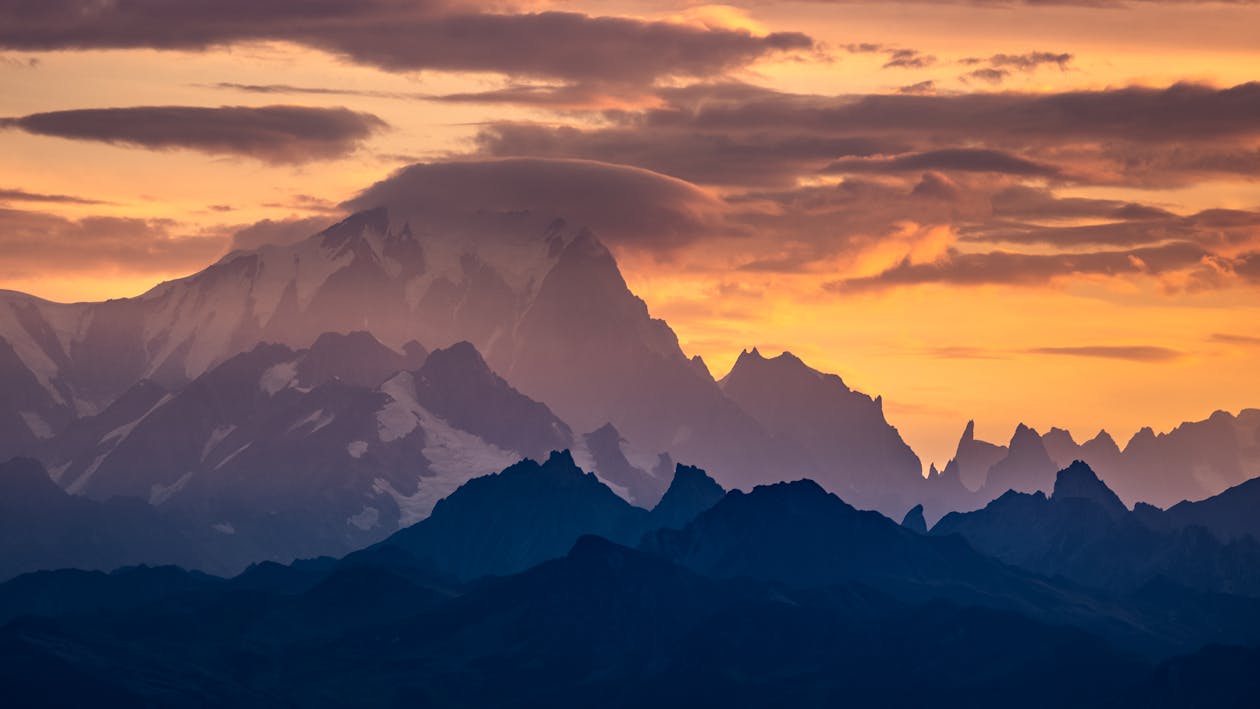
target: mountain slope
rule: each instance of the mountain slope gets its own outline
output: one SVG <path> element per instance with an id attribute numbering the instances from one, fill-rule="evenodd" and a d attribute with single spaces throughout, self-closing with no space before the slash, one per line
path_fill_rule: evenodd
<path id="1" fill-rule="evenodd" d="M 804 452 L 803 460 L 784 461 L 856 504 L 902 514 L 920 493 L 923 481 L 921 462 L 883 415 L 882 400 L 851 390 L 838 376 L 815 371 L 789 352 L 767 360 L 755 349 L 741 353 L 730 373 L 720 381 L 722 391 L 776 437 L 790 442 L 790 449 Z"/>

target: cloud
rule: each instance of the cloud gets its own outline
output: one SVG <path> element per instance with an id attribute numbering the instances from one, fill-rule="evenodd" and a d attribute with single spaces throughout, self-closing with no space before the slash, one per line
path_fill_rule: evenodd
<path id="1" fill-rule="evenodd" d="M 611 245 L 648 249 L 661 254 L 722 230 L 723 205 L 716 197 L 692 184 L 640 168 L 581 160 L 521 158 L 422 163 L 405 167 L 344 204 L 350 212 L 382 206 L 430 222 L 494 212 L 529 212 L 547 219 L 562 218 L 574 224 L 589 227 Z"/>
<path id="2" fill-rule="evenodd" d="M 266 219 L 239 229 L 232 235 L 230 249 L 235 250 L 251 250 L 270 244 L 281 245 L 295 243 L 320 232 L 333 224 L 336 220 L 330 217 L 307 217 L 281 220 Z"/>
<path id="3" fill-rule="evenodd" d="M 975 172 L 990 172 L 1024 176 L 1054 176 L 1060 173 L 1057 168 L 1041 164 L 997 150 L 956 148 L 905 154 L 893 157 L 855 158 L 835 161 L 822 170 L 831 173 L 878 173 L 921 172 L 927 170 Z"/>
<path id="4" fill-rule="evenodd" d="M 786 185 L 812 175 L 840 158 L 885 156 L 915 161 L 915 155 L 945 150 L 1000 151 L 1038 165 L 1032 171 L 1044 175 L 1056 170 L 1058 182 L 1150 188 L 1180 186 L 1223 175 L 1253 175 L 1260 171 L 1260 122 L 1260 82 L 1224 89 L 1182 83 L 1161 89 L 1140 87 L 1055 93 L 889 94 L 830 96 L 785 93 L 743 84 L 724 83 L 660 89 L 658 105 L 643 110 L 605 110 L 601 124 L 585 127 L 497 123 L 485 126 L 477 137 L 478 153 L 489 156 L 539 156 L 580 158 L 640 165 L 681 178 L 712 185 Z"/>
<path id="5" fill-rule="evenodd" d="M 793 133 L 789 130 L 745 134 L 738 131 L 727 132 L 659 127 L 643 130 L 637 121 L 628 120 L 625 125 L 586 131 L 577 127 L 511 123 L 499 123 L 484 127 L 475 138 L 479 152 L 485 156 L 510 157 L 529 156 L 590 159 L 605 162 L 635 165 L 683 179 L 708 185 L 733 185 L 780 186 L 794 183 L 799 175 L 817 172 L 825 155 L 832 159 L 842 156 L 865 157 L 905 149 L 905 142 L 857 137 L 833 137 Z"/>
<path id="6" fill-rule="evenodd" d="M 1260 347 L 1260 336 L 1244 335 L 1224 333 L 1213 333 L 1209 338 L 1210 341 L 1227 344 L 1238 345 L 1250 347 Z"/>
<path id="7" fill-rule="evenodd" d="M 1179 359 L 1184 356 L 1183 352 L 1165 347 L 1135 345 L 1131 346 L 1078 346 L 1033 348 L 1025 351 L 1032 354 L 1112 359 L 1140 362 L 1165 362 Z"/>
<path id="8" fill-rule="evenodd" d="M 883 68 L 924 69 L 936 63 L 936 56 L 927 55 L 913 49 L 898 49 L 890 51 L 888 60 L 884 63 Z"/>
<path id="9" fill-rule="evenodd" d="M 0 126 L 40 135 L 134 146 L 156 150 L 187 149 L 210 154 L 249 157 L 273 164 L 289 164 L 342 157 L 352 152 L 373 134 L 385 128 L 386 124 L 374 115 L 354 112 L 344 108 L 321 108 L 277 105 L 262 107 L 226 106 L 221 107 L 157 106 L 69 110 L 35 114 L 0 121 Z"/>
<path id="10" fill-rule="evenodd" d="M 900 87 L 897 93 L 904 94 L 916 95 L 923 94 L 930 94 L 934 92 L 936 87 L 935 81 L 931 80 L 927 80 Z"/>
<path id="11" fill-rule="evenodd" d="M 69 195 L 32 193 L 19 189 L 6 189 L 0 188 L 0 202 L 27 202 L 61 204 L 98 205 L 107 203 L 98 200 Z"/>
<path id="12" fill-rule="evenodd" d="M 1008 68 L 1025 72 L 1031 72 L 1042 66 L 1049 65 L 1055 65 L 1061 70 L 1066 70 L 1074 57 L 1071 53 L 1061 53 L 1038 51 L 1018 55 L 1002 54 L 995 54 L 988 59 L 990 66 L 997 68 Z"/>
<path id="13" fill-rule="evenodd" d="M 334 53 L 354 62 L 393 71 L 434 70 L 495 72 L 518 77 L 554 78 L 576 83 L 588 81 L 650 83 L 666 77 L 707 77 L 739 67 L 771 54 L 813 49 L 813 41 L 804 34 L 786 31 L 757 36 L 747 30 L 694 23 L 667 22 L 618 17 L 595 17 L 573 12 L 491 13 L 474 3 L 432 1 L 364 0 L 357 2 L 282 0 L 259 2 L 252 0 L 120 0 L 112 3 L 89 0 L 0 0 L 0 47 L 23 50 L 142 48 L 194 50 L 259 40 L 289 41 Z"/>
<path id="14" fill-rule="evenodd" d="M 977 80 L 996 85 L 1002 83 L 1010 74 L 1008 70 L 989 67 L 974 70 L 963 75 L 959 78 L 965 82 L 969 80 Z"/>
<path id="15" fill-rule="evenodd" d="M 197 87 L 255 94 L 280 95 L 309 95 L 346 96 L 411 100 L 430 99 L 428 95 L 416 92 L 398 92 L 326 87 L 300 86 L 285 84 L 250 84 L 231 82 L 218 82 L 209 84 L 193 84 Z"/>
<path id="16" fill-rule="evenodd" d="M 0 250 L 5 256 L 0 267 L 0 277 L 20 278 L 47 273 L 51 263 L 63 272 L 78 273 L 105 270 L 133 274 L 161 274 L 199 269 L 222 253 L 228 241 L 223 235 L 215 233 L 179 234 L 175 223 L 165 220 L 121 218 L 96 216 L 71 219 L 43 212 L 0 208 Z"/>
<path id="17" fill-rule="evenodd" d="M 824 289 L 836 293 L 870 292 L 899 287 L 927 284 L 940 284 L 960 286 L 1003 285 L 1045 285 L 1066 277 L 1087 276 L 1127 277 L 1138 276 L 1159 276 L 1202 268 L 1214 255 L 1197 245 L 1179 242 L 1160 246 L 1123 250 L 1070 253 L 1036 254 L 997 251 L 982 253 L 966 253 L 953 249 L 941 258 L 930 262 L 916 263 L 906 260 L 875 275 L 835 280 L 824 285 Z"/>

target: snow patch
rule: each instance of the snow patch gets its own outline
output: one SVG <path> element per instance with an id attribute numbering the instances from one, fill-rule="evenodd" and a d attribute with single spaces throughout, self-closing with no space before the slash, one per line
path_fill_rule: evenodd
<path id="1" fill-rule="evenodd" d="M 48 467 L 48 474 L 53 481 L 59 483 L 61 478 L 72 463 L 72 461 L 66 461 L 66 462 Z"/>
<path id="2" fill-rule="evenodd" d="M 18 413 L 31 432 L 36 438 L 43 439 L 47 439 L 53 437 L 54 433 L 51 427 L 38 413 L 24 411 Z"/>
<path id="3" fill-rule="evenodd" d="M 168 485 L 155 484 L 151 486 L 150 494 L 148 499 L 150 504 L 156 506 L 162 505 L 183 488 L 193 476 L 193 471 L 185 472 L 178 480 Z"/>
<path id="4" fill-rule="evenodd" d="M 67 492 L 71 494 L 80 494 L 84 489 L 93 475 L 107 457 L 109 453 L 108 451 L 97 456 L 94 460 L 76 480 L 66 487 Z"/>
<path id="5" fill-rule="evenodd" d="M 306 435 L 311 435 L 332 423 L 336 416 L 331 413 L 326 413 L 321 409 L 317 409 L 308 416 L 289 427 L 288 432 L 292 432 L 307 426 L 313 426 L 310 430 L 306 432 Z"/>
<path id="6" fill-rule="evenodd" d="M 214 469 L 217 470 L 223 467 L 233 459 L 252 445 L 252 442 L 248 442 L 230 454 L 216 465 Z"/>
<path id="7" fill-rule="evenodd" d="M 212 431 L 203 447 L 200 457 L 200 461 L 204 463 L 208 455 L 227 437 L 238 427 L 234 424 L 217 427 Z"/>
<path id="8" fill-rule="evenodd" d="M 363 510 L 357 514 L 346 519 L 347 524 L 351 525 L 363 531 L 367 531 L 372 529 L 379 525 L 379 520 L 380 514 L 378 509 L 365 506 Z"/>
<path id="9" fill-rule="evenodd" d="M 260 379 L 259 385 L 261 390 L 271 396 L 293 385 L 296 379 L 298 366 L 295 360 L 274 365 L 265 370 Z"/>
<path id="10" fill-rule="evenodd" d="M 369 445 L 366 441 L 357 440 L 350 442 L 347 446 L 347 451 L 350 456 L 355 459 L 361 458 L 368 449 Z"/>

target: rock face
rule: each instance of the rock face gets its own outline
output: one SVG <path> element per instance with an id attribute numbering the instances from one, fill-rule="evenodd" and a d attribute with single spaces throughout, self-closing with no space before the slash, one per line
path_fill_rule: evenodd
<path id="1" fill-rule="evenodd" d="M 858 505 L 886 510 L 905 509 L 920 491 L 923 482 L 921 462 L 883 415 L 882 400 L 851 390 L 838 376 L 815 371 L 789 352 L 767 360 L 755 349 L 743 352 L 728 375 L 720 381 L 722 391 L 778 439 L 790 442 L 790 448 L 802 453 L 798 469 Z"/>

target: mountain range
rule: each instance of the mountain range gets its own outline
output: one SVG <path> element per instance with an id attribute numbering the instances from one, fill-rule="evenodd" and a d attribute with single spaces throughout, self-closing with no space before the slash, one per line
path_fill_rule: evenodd
<path id="1" fill-rule="evenodd" d="M 230 573 L 254 561 L 343 554 L 375 543 L 423 517 L 466 480 L 563 448 L 633 506 L 652 509 L 666 491 L 677 460 L 703 467 L 725 488 L 740 489 L 806 476 L 854 505 L 898 518 L 918 504 L 931 524 L 949 512 L 975 510 L 1009 490 L 1049 492 L 1057 470 L 1078 457 L 1092 464 L 1126 502 L 1168 506 L 1213 495 L 1260 472 L 1260 410 L 1222 413 L 1159 435 L 1143 429 L 1121 450 L 1105 432 L 1079 446 L 1067 431 L 1053 428 L 1044 436 L 1021 424 L 1006 447 L 977 440 L 969 423 L 952 461 L 923 475 L 922 463 L 883 414 L 883 400 L 851 389 L 838 376 L 817 371 L 790 353 L 767 358 L 753 347 L 719 381 L 699 359 L 686 357 L 674 333 L 629 290 L 611 254 L 589 230 L 531 212 L 470 212 L 455 218 L 417 213 L 388 179 L 352 202 L 360 211 L 304 241 L 233 252 L 198 274 L 162 284 L 140 296 L 97 303 L 57 304 L 12 291 L 0 295 L 0 460 L 19 455 L 40 460 L 57 486 L 84 499 L 132 498 L 189 523 L 206 570 Z"/>
<path id="2" fill-rule="evenodd" d="M 1036 571 L 1046 554 L 1106 549 L 1113 564 L 1139 567 L 1148 549 L 1115 544 L 1116 526 L 1080 524 L 1076 535 L 1046 538 L 1044 519 L 1101 516 L 1125 526 L 1142 524 L 1083 462 L 1057 473 L 1053 496 L 1010 492 L 969 525 L 943 521 L 924 535 L 872 511 L 860 511 L 808 479 L 724 493 L 703 471 L 679 466 L 667 494 L 652 511 L 631 507 L 563 451 L 467 482 L 420 522 L 359 553 L 282 565 L 266 561 L 228 579 L 167 567 L 34 573 L 0 584 L 0 678 L 11 701 L 59 706 L 89 701 L 154 706 L 294 704 L 304 706 L 562 706 L 723 703 L 735 706 L 863 704 L 909 708 L 929 701 L 946 706 L 1175 706 L 1194 699 L 1216 706 L 1245 706 L 1253 697 L 1255 647 L 1260 646 L 1260 594 L 1250 588 L 1205 592 L 1161 574 L 1129 591 Z M 1027 551 L 1006 561 L 986 554 L 985 527 Z M 1012 495 L 1038 499 L 1049 510 L 1040 514 L 995 514 Z"/>

